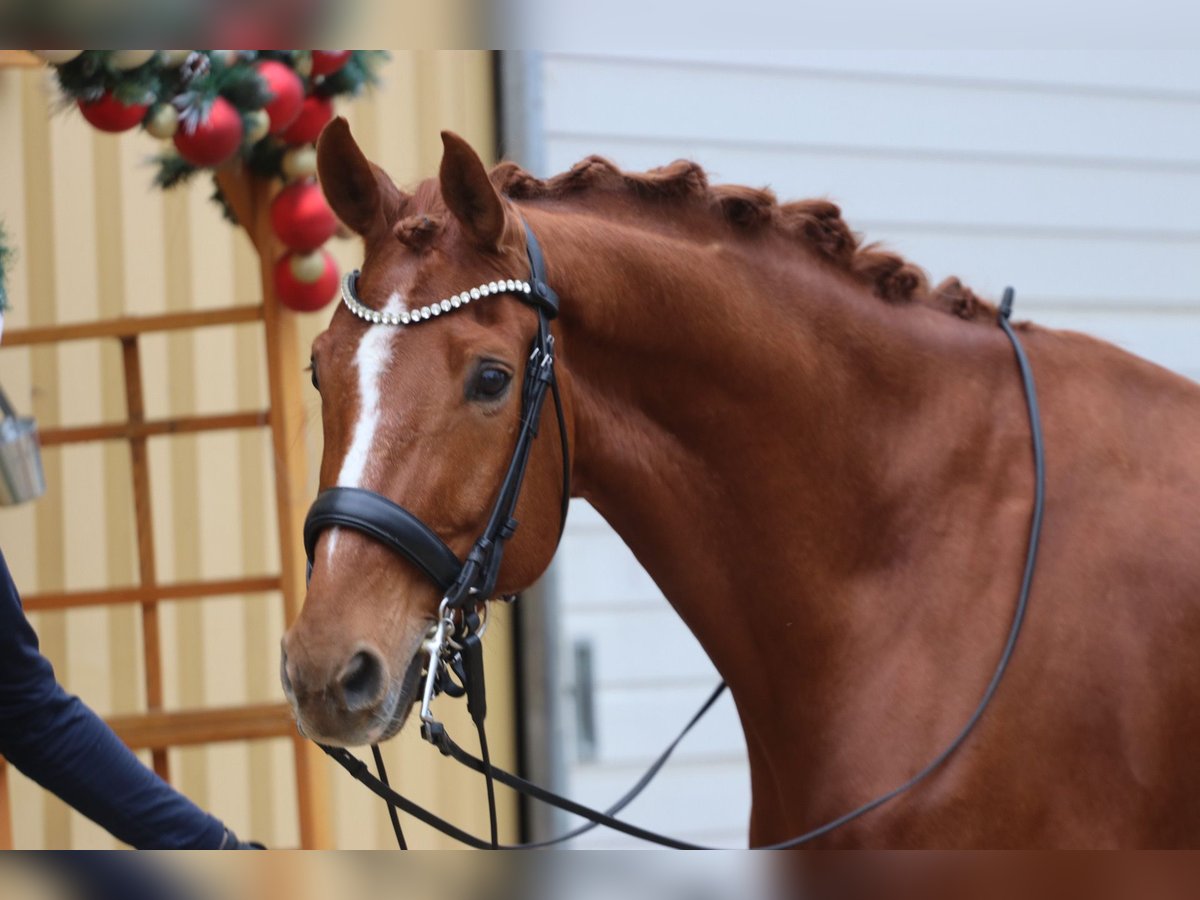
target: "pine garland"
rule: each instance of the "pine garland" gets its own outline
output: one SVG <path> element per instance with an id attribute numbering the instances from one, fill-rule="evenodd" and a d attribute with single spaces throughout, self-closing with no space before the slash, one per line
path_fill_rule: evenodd
<path id="1" fill-rule="evenodd" d="M 154 180 L 155 185 L 163 189 L 170 189 L 186 182 L 199 171 L 199 170 L 181 157 L 173 150 L 168 150 L 152 158 L 158 167 Z"/>
<path id="2" fill-rule="evenodd" d="M 314 93 L 323 96 L 332 97 L 340 95 L 357 96 L 366 88 L 378 83 L 377 70 L 389 57 L 387 51 L 354 51 L 342 68 L 324 78 L 314 86 Z"/>
<path id="3" fill-rule="evenodd" d="M 272 97 L 254 67 L 257 62 L 271 58 L 289 66 L 300 76 L 306 92 L 324 97 L 355 96 L 378 82 L 378 68 L 390 55 L 385 51 L 354 50 L 342 68 L 330 75 L 313 77 L 303 74 L 311 69 L 311 52 L 306 50 L 234 51 L 195 51 L 180 65 L 167 65 L 161 52 L 141 66 L 123 71 L 112 64 L 112 51 L 88 50 L 69 62 L 54 67 L 65 102 L 94 102 L 109 92 L 126 105 L 172 105 L 179 113 L 182 127 L 205 118 L 214 100 L 220 96 L 234 106 L 243 119 L 244 133 L 253 133 L 246 118 L 261 111 Z M 288 145 L 269 135 L 255 142 L 245 141 L 239 151 L 242 159 L 255 175 L 283 178 L 282 159 Z M 152 158 L 157 168 L 153 183 L 167 190 L 185 182 L 200 170 L 170 150 Z"/>

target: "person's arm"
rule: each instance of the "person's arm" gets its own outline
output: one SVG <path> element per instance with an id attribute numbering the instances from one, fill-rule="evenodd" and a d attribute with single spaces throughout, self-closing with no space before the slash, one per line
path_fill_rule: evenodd
<path id="1" fill-rule="evenodd" d="M 26 618 L 6 562 L 0 552 L 0 753 L 22 772 L 128 845 L 143 849 L 218 849 L 237 845 L 237 839 L 217 818 L 210 816 L 144 766 L 101 719 L 77 697 L 67 694 L 58 683 L 51 664 L 40 652 L 36 634 Z"/>

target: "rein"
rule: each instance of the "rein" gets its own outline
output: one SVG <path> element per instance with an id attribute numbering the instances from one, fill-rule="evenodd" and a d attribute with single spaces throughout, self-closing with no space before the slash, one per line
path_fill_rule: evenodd
<path id="1" fill-rule="evenodd" d="M 549 322 L 558 314 L 559 299 L 547 283 L 542 250 L 528 224 L 524 223 L 531 280 L 516 296 L 537 311 L 538 327 L 524 375 L 520 428 L 512 457 L 487 524 L 464 562 L 419 518 L 381 495 L 362 489 L 337 487 L 323 491 L 312 505 L 303 530 L 310 577 L 317 540 L 324 529 L 338 525 L 357 529 L 415 564 L 444 594 L 433 631 L 423 649 L 429 655 L 420 712 L 422 738 L 462 765 L 484 776 L 489 809 L 490 841 L 474 836 L 392 790 L 378 746 L 371 747 L 379 776 L 346 749 L 320 745 L 329 756 L 386 803 L 399 847 L 407 849 L 397 809 L 470 848 L 499 848 L 494 781 L 526 796 L 584 819 L 587 823 L 555 838 L 541 842 L 510 845 L 502 849 L 537 849 L 561 844 L 601 826 L 647 842 L 677 849 L 714 849 L 661 835 L 616 818 L 652 781 L 681 742 L 728 688 L 722 681 L 687 724 L 627 793 L 603 812 L 584 806 L 491 764 L 485 729 L 486 695 L 481 639 L 486 623 L 477 612 L 495 589 L 505 545 L 519 525 L 513 517 L 548 389 L 553 396 L 562 450 L 563 476 L 559 534 L 565 524 L 570 495 L 570 460 L 565 419 L 554 369 L 555 348 Z M 1045 455 L 1041 421 L 1032 369 L 1019 339 L 1010 322 L 1014 290 L 1007 287 L 996 320 L 1013 346 L 1030 422 L 1035 478 L 1034 504 L 1022 581 L 1012 621 L 999 661 L 979 703 L 959 733 L 942 752 L 901 785 L 826 824 L 791 839 L 758 849 L 789 849 L 809 843 L 891 801 L 924 781 L 957 751 L 976 727 L 994 696 L 1009 665 L 1025 618 L 1035 569 L 1045 504 Z M 457 745 L 431 711 L 432 698 L 441 693 L 464 697 L 480 740 L 479 758 Z M 345 302 L 357 316 L 371 315 L 355 295 L 356 273 L 349 274 L 342 287 Z"/>

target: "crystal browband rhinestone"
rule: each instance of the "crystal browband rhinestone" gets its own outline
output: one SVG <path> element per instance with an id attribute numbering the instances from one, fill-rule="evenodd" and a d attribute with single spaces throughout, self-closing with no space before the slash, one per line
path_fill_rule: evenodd
<path id="1" fill-rule="evenodd" d="M 356 288 L 358 271 L 346 273 L 342 280 L 341 289 L 342 299 L 346 307 L 356 316 L 371 324 L 402 326 L 416 324 L 452 311 L 479 299 L 500 293 L 515 293 L 528 294 L 532 291 L 530 284 L 524 280 L 512 279 L 492 281 L 421 307 L 396 313 L 385 313 L 366 306 L 357 297 Z"/>

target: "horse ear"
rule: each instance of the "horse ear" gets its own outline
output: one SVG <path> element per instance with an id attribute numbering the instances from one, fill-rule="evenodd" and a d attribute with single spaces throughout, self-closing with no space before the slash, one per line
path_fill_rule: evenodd
<path id="1" fill-rule="evenodd" d="M 441 135 L 444 148 L 439 174 L 440 187 L 445 204 L 478 246 L 490 249 L 498 247 L 504 230 L 505 216 L 502 200 L 491 182 L 486 169 L 480 158 L 465 140 L 453 132 L 443 131 Z"/>
<path id="2" fill-rule="evenodd" d="M 378 229 L 387 227 L 389 217 L 399 205 L 400 191 L 382 169 L 368 161 L 352 136 L 346 119 L 339 116 L 329 123 L 321 133 L 317 146 L 317 164 L 319 180 L 329 205 L 337 217 L 347 226 L 360 235 L 366 236 Z"/>

